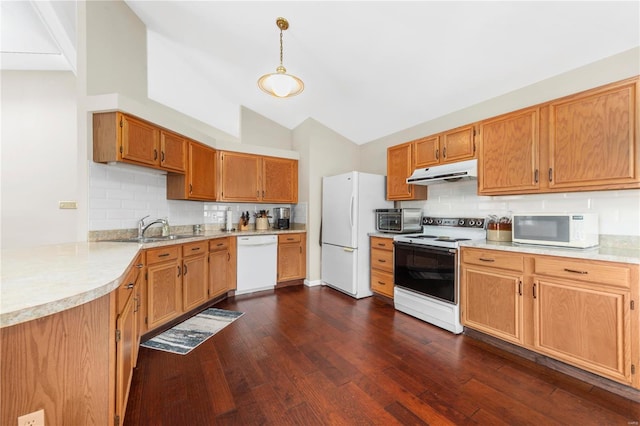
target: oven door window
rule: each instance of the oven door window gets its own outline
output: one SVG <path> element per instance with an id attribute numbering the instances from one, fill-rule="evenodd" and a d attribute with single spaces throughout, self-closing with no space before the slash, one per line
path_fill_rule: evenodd
<path id="1" fill-rule="evenodd" d="M 440 249 L 399 243 L 395 243 L 394 284 L 414 291 L 452 304 L 456 304 L 456 280 L 455 276 L 456 264 L 456 256 L 447 249 Z"/>

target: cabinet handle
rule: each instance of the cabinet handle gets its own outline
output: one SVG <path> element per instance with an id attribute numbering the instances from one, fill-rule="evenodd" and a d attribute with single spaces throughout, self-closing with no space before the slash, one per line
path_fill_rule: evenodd
<path id="1" fill-rule="evenodd" d="M 200 247 L 195 247 L 190 249 L 193 251 L 197 251 L 200 250 Z"/>
<path id="2" fill-rule="evenodd" d="M 287 241 L 294 241 L 294 238 L 287 238 Z"/>
<path id="3" fill-rule="evenodd" d="M 159 257 L 166 257 L 170 255 L 170 253 L 163 253 L 159 255 L 157 256 Z"/>
<path id="4" fill-rule="evenodd" d="M 182 275 L 185 276 L 187 275 L 188 270 L 187 265 L 183 265 L 183 271 Z"/>
<path id="5" fill-rule="evenodd" d="M 380 259 L 378 259 L 378 262 L 381 263 L 386 263 L 386 260 Z"/>
<path id="6" fill-rule="evenodd" d="M 143 268 L 144 264 L 142 263 L 140 263 L 135 266 L 140 269 Z"/>
<path id="7" fill-rule="evenodd" d="M 378 281 L 378 284 L 382 285 L 386 285 L 386 283 L 381 281 Z"/>
<path id="8" fill-rule="evenodd" d="M 126 285 L 125 288 L 129 290 L 133 289 L 135 284 L 134 283 L 130 283 Z"/>
<path id="9" fill-rule="evenodd" d="M 158 153 L 157 149 L 154 149 L 154 160 L 157 160 L 158 158 Z"/>
<path id="10" fill-rule="evenodd" d="M 572 273 L 575 273 L 584 275 L 588 274 L 588 271 L 575 270 L 573 269 L 564 268 L 564 271 Z"/>
<path id="11" fill-rule="evenodd" d="M 480 261 L 487 262 L 495 262 L 495 259 L 479 258 Z"/>
<path id="12" fill-rule="evenodd" d="M 519 297 L 520 296 L 522 296 L 522 281 L 519 281 L 518 290 Z"/>
<path id="13" fill-rule="evenodd" d="M 138 312 L 140 305 L 138 296 L 134 296 L 135 306 L 134 311 L 132 312 L 136 313 Z"/>
<path id="14" fill-rule="evenodd" d="M 537 297 L 537 290 L 536 292 L 537 285 L 535 282 L 533 285 L 533 298 L 536 299 Z"/>
<path id="15" fill-rule="evenodd" d="M 538 183 L 539 179 L 539 171 L 537 168 L 534 173 L 534 179 L 535 183 Z"/>
<path id="16" fill-rule="evenodd" d="M 446 158 L 447 156 L 446 151 L 446 147 L 444 147 L 443 150 L 443 158 Z"/>
<path id="17" fill-rule="evenodd" d="M 548 177 L 549 182 L 552 182 L 553 178 L 553 169 L 551 168 L 549 168 Z"/>
<path id="18" fill-rule="evenodd" d="M 164 163 L 165 161 L 165 155 L 164 151 L 161 151 L 161 162 Z"/>
<path id="19" fill-rule="evenodd" d="M 190 194 L 194 191 L 193 190 L 192 184 L 189 184 L 189 192 Z"/>
<path id="20" fill-rule="evenodd" d="M 387 245 L 384 243 L 378 243 L 377 245 L 381 247 L 385 247 Z"/>
<path id="21" fill-rule="evenodd" d="M 265 192 L 263 189 L 262 194 L 263 199 L 265 196 Z"/>
<path id="22" fill-rule="evenodd" d="M 224 245 L 224 243 L 217 243 L 217 245 L 215 246 L 219 247 Z"/>
<path id="23" fill-rule="evenodd" d="M 227 253 L 228 259 L 229 262 L 230 260 L 230 253 Z"/>
<path id="24" fill-rule="evenodd" d="M 439 149 L 436 149 L 435 154 L 435 159 L 439 159 Z"/>
<path id="25" fill-rule="evenodd" d="M 177 270 L 178 272 L 177 277 L 180 277 L 181 275 L 181 269 L 179 265 L 177 266 Z"/>

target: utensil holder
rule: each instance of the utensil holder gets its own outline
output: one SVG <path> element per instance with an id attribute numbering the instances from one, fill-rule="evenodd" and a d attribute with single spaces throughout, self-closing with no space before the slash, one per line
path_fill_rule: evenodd
<path id="1" fill-rule="evenodd" d="M 249 226 L 247 225 L 249 224 L 245 225 L 241 222 L 239 222 L 238 225 L 238 230 L 240 231 L 244 231 L 248 230 Z"/>
<path id="2" fill-rule="evenodd" d="M 268 218 L 264 217 L 265 218 L 259 217 L 261 218 L 256 218 L 256 226 L 255 224 L 256 230 L 267 230 L 269 227 Z"/>

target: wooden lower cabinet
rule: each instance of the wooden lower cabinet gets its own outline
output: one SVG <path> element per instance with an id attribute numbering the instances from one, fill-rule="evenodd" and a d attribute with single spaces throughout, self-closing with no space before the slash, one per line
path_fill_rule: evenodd
<path id="1" fill-rule="evenodd" d="M 207 294 L 209 299 L 214 298 L 236 288 L 235 282 L 236 256 L 235 243 L 236 237 L 226 237 L 214 239 L 209 241 L 209 252 L 208 257 L 209 269 L 208 290 Z"/>
<path id="2" fill-rule="evenodd" d="M 208 241 L 200 241 L 198 242 L 184 244 L 182 248 L 182 311 L 187 312 L 205 303 L 208 299 L 208 260 L 207 256 L 208 250 Z"/>
<path id="3" fill-rule="evenodd" d="M 371 275 L 370 280 L 371 290 L 376 293 L 393 299 L 394 293 L 393 264 L 393 240 L 390 238 L 372 236 L 370 239 L 370 259 Z"/>
<path id="4" fill-rule="evenodd" d="M 306 278 L 306 233 L 288 233 L 278 235 L 278 252 L 277 281 L 278 283 L 302 279 Z"/>
<path id="5" fill-rule="evenodd" d="M 640 389 L 640 380 L 635 372 L 640 362 L 640 318 L 637 307 L 639 292 L 638 265 L 539 255 L 518 254 L 495 250 L 485 250 L 464 247 L 461 251 L 461 315 L 463 325 L 515 344 L 601 376 Z"/>
<path id="6" fill-rule="evenodd" d="M 180 255 L 181 245 L 173 245 L 147 250 L 147 324 L 149 331 L 179 316 L 182 312 L 182 268 Z"/>

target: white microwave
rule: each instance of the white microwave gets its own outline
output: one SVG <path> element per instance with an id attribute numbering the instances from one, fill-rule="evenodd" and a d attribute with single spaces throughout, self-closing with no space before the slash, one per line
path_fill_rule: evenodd
<path id="1" fill-rule="evenodd" d="M 512 239 L 514 243 L 547 245 L 554 246 L 578 248 L 587 248 L 599 245 L 599 225 L 597 213 L 564 213 L 560 214 L 550 213 L 534 214 L 514 214 L 512 222 Z"/>

